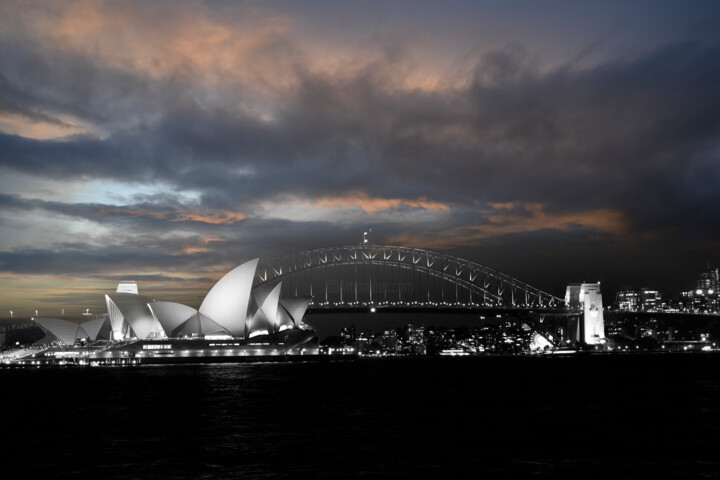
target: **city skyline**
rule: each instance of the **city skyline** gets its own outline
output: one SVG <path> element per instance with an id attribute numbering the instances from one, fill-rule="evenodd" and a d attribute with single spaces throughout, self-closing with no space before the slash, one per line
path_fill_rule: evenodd
<path id="1" fill-rule="evenodd" d="M 371 227 L 370 242 L 443 251 L 498 269 L 557 296 L 572 282 L 602 281 L 607 304 L 623 284 L 677 293 L 694 287 L 700 271 L 720 265 L 720 137 L 720 6 L 715 2 L 521 2 L 302 2 L 205 2 L 3 2 L 0 16 L 0 308 L 26 314 L 38 309 L 76 309 L 102 304 L 102 295 L 122 280 L 137 280 L 143 291 L 160 299 L 194 305 L 223 273 L 252 258 L 359 242 Z"/>

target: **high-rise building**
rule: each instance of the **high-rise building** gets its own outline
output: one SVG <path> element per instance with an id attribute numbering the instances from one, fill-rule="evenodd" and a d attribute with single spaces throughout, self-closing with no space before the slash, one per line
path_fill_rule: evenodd
<path id="1" fill-rule="evenodd" d="M 682 293 L 686 308 L 692 311 L 703 312 L 715 312 L 720 311 L 720 269 L 716 267 L 710 268 L 699 275 L 695 289 L 686 291 Z"/>
<path id="2" fill-rule="evenodd" d="M 718 291 L 720 288 L 720 268 L 716 267 L 701 273 L 698 280 L 697 285 L 697 289 Z"/>
<path id="3" fill-rule="evenodd" d="M 425 334 L 425 329 L 423 325 L 418 325 L 408 324 L 407 327 L 407 340 L 410 347 L 410 352 L 417 355 L 425 355 L 426 351 Z"/>
<path id="4" fill-rule="evenodd" d="M 616 302 L 618 310 L 629 311 L 636 311 L 639 309 L 640 301 L 639 294 L 636 290 L 630 289 L 623 289 L 625 290 L 618 291 L 616 295 Z"/>
<path id="5" fill-rule="evenodd" d="M 662 299 L 661 295 L 659 291 L 647 288 L 642 288 L 639 295 L 640 301 L 641 310 L 653 312 L 654 311 L 658 311 L 662 309 Z"/>

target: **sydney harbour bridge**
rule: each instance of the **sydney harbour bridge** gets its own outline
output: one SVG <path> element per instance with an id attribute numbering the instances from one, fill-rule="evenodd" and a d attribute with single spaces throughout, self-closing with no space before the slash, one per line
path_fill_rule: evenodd
<path id="1" fill-rule="evenodd" d="M 260 260 L 255 279 L 256 286 L 282 282 L 283 292 L 289 295 L 312 297 L 310 312 L 377 311 L 483 312 L 489 317 L 501 319 L 510 316 L 521 319 L 553 344 L 557 345 L 582 340 L 586 314 L 581 304 L 567 305 L 565 300 L 535 287 L 515 277 L 478 263 L 443 253 L 417 248 L 362 243 L 357 244 L 313 249 Z M 598 306 L 602 312 L 601 299 Z"/>
<path id="2" fill-rule="evenodd" d="M 564 300 L 534 287 L 516 278 L 483 265 L 451 255 L 421 249 L 395 246 L 360 244 L 314 249 L 261 260 L 256 273 L 256 286 L 284 280 L 284 288 L 291 289 L 292 295 L 308 295 L 313 297 L 313 307 L 394 306 L 420 306 L 424 307 L 451 306 L 501 308 L 559 309 L 564 305 Z"/>

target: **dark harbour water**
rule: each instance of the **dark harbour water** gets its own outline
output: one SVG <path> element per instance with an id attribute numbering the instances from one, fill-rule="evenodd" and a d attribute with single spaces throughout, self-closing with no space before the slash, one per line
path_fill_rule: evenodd
<path id="1" fill-rule="evenodd" d="M 711 354 L 637 356 L 428 358 L 277 364 L 186 365 L 132 368 L 0 369 L 1 426 L 0 478 L 168 478 L 358 478 L 399 477 L 442 478 L 720 478 L 720 356 Z"/>

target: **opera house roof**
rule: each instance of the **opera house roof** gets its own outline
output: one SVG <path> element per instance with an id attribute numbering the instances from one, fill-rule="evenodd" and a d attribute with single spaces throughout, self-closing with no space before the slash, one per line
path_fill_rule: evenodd
<path id="1" fill-rule="evenodd" d="M 39 325 L 46 334 L 46 337 L 37 342 L 44 344 L 51 343 L 55 341 L 68 345 L 74 345 L 77 340 L 83 339 L 96 340 L 106 318 L 100 318 L 91 320 L 81 323 L 77 323 L 62 319 L 54 318 L 34 318 L 35 322 Z"/>
<path id="2" fill-rule="evenodd" d="M 259 259 L 254 259 L 236 267 L 225 275 L 211 288 L 197 310 L 189 306 L 173 302 L 156 301 L 138 294 L 137 286 L 132 282 L 121 282 L 116 293 L 105 295 L 106 303 L 114 341 L 130 338 L 146 339 L 172 337 L 187 337 L 226 336 L 249 338 L 265 334 L 271 334 L 302 326 L 301 321 L 311 298 L 281 298 L 281 282 L 262 285 L 252 288 Z"/>

